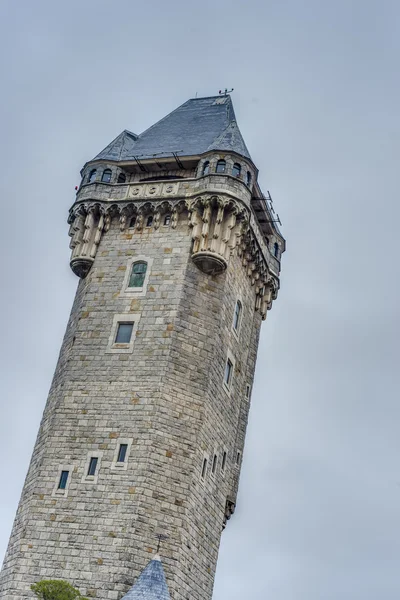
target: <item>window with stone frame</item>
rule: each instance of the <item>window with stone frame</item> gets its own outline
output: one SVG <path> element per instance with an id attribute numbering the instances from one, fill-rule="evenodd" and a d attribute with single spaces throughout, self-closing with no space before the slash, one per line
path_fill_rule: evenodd
<path id="1" fill-rule="evenodd" d="M 236 333 L 238 332 L 240 325 L 242 310 L 242 305 L 240 301 L 241 300 L 237 300 L 235 307 L 233 322 L 233 328 Z"/>
<path id="2" fill-rule="evenodd" d="M 101 180 L 103 182 L 109 183 L 111 181 L 112 173 L 111 169 L 105 169 L 103 172 Z"/>
<path id="3" fill-rule="evenodd" d="M 128 287 L 131 288 L 143 288 L 144 283 L 147 270 L 147 263 L 143 261 L 140 261 L 133 263 L 131 271 Z"/>
<path id="4" fill-rule="evenodd" d="M 131 341 L 132 334 L 134 323 L 132 322 L 130 323 L 118 323 L 118 326 L 115 339 L 115 344 L 129 344 Z"/>
<path id="5" fill-rule="evenodd" d="M 241 173 L 241 166 L 239 163 L 235 163 L 233 166 L 232 171 L 232 175 L 236 177 L 240 177 Z"/>
<path id="6" fill-rule="evenodd" d="M 209 174 L 210 170 L 210 163 L 211 162 L 207 161 L 203 164 L 202 174 L 203 176 Z"/>
<path id="7" fill-rule="evenodd" d="M 219 159 L 216 166 L 216 172 L 219 173 L 225 173 L 226 167 L 226 161 L 223 159 Z"/>

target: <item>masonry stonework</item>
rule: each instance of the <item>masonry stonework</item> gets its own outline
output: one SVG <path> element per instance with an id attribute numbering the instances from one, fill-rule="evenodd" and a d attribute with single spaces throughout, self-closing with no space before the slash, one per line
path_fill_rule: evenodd
<path id="1" fill-rule="evenodd" d="M 236 157 L 253 176 L 252 188 L 228 173 L 201 174 L 205 156 L 213 166 L 221 156 L 235 161 L 235 151 L 222 153 L 223 147 L 197 156 L 179 157 L 179 170 L 169 163 L 160 174 L 153 158 L 141 159 L 140 165 L 147 165 L 145 177 L 136 161 L 95 159 L 84 168 L 82 183 L 71 211 L 71 267 L 81 276 L 18 510 L 0 580 L 0 597 L 15 600 L 31 599 L 30 585 L 44 577 L 70 580 L 85 596 L 107 600 L 120 600 L 155 552 L 159 533 L 163 535 L 162 554 L 170 596 L 174 600 L 211 600 L 221 532 L 234 511 L 261 323 L 279 288 L 279 260 L 270 249 L 277 242 L 284 251 L 284 240 L 274 225 L 266 203 L 262 218 L 254 207 L 253 196 L 263 199 L 255 181 L 257 171 L 248 156 Z M 147 264 L 146 280 L 140 292 L 127 288 L 132 264 L 139 259 Z M 114 343 L 117 323 L 134 323 L 131 345 Z M 88 173 L 95 168 L 100 173 L 109 166 L 113 171 L 112 182 L 87 181 Z M 233 373 L 229 387 L 224 384 L 228 356 L 232 357 Z M 242 306 L 238 331 L 232 327 L 237 300 Z M 95 476 L 86 476 L 91 457 L 98 458 Z M 61 471 L 68 471 L 67 489 L 58 489 Z M 127 446 L 125 463 L 117 463 L 120 444 Z M 127 172 L 126 183 L 117 184 L 119 172 Z"/>

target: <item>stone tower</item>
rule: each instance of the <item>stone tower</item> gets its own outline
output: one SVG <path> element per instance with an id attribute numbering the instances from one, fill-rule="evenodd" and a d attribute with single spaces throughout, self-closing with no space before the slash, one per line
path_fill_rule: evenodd
<path id="1" fill-rule="evenodd" d="M 80 280 L 14 525 L 0 580 L 0 597 L 9 600 L 31 599 L 30 585 L 40 579 L 59 578 L 68 580 L 90 598 L 114 600 L 141 597 L 139 588 L 163 567 L 154 556 L 158 535 L 163 534 L 162 554 L 168 591 L 148 597 L 170 596 L 172 600 L 211 600 L 221 532 L 234 511 L 261 323 L 278 294 L 280 259 L 285 244 L 257 181 L 257 171 L 238 128 L 230 95 L 189 100 L 139 136 L 126 130 L 83 168 L 81 184 L 69 214 L 72 270 Z M 136 586 L 128 591 L 149 561 Z"/>

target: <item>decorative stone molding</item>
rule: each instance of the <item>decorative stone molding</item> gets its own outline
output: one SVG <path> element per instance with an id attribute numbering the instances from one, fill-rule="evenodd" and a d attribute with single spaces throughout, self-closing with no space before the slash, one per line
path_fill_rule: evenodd
<path id="1" fill-rule="evenodd" d="M 69 216 L 71 243 L 71 268 L 77 276 L 84 278 L 92 266 L 102 235 L 109 230 L 113 217 L 118 219 L 121 233 L 128 228 L 132 217 L 136 217 L 133 231 L 141 231 L 144 227 L 148 217 L 153 215 L 153 222 L 150 229 L 158 230 L 165 214 L 171 214 L 171 227 L 176 228 L 183 213 L 187 214 L 189 229 L 193 241 L 192 252 L 192 260 L 201 271 L 212 276 L 223 273 L 226 269 L 230 258 L 236 249 L 256 294 L 255 308 L 264 320 L 279 290 L 279 279 L 270 262 L 270 254 L 253 224 L 250 209 L 240 200 L 221 194 L 202 194 L 192 198 L 169 199 L 161 198 L 112 202 L 100 201 L 76 202 L 72 208 Z"/>

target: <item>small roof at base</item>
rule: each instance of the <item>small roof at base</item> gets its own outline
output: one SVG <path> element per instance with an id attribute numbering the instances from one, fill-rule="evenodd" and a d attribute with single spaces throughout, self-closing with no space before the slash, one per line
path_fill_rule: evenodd
<path id="1" fill-rule="evenodd" d="M 170 597 L 160 557 L 156 554 L 140 575 L 133 586 L 121 600 L 170 600 Z"/>

